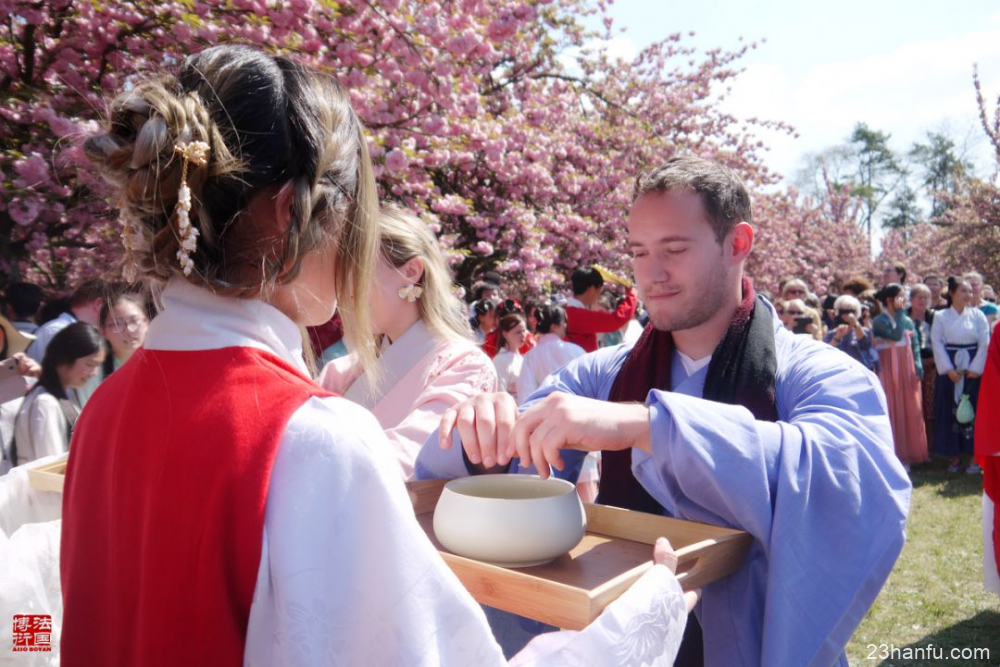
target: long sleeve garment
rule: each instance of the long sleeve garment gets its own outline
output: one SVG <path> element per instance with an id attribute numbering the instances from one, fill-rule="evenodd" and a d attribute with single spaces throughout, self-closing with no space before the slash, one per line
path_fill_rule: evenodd
<path id="1" fill-rule="evenodd" d="M 507 391 L 519 404 L 518 393 L 518 381 L 523 367 L 524 357 L 520 352 L 503 349 L 492 359 L 497 372 L 498 391 Z"/>
<path id="2" fill-rule="evenodd" d="M 923 376 L 922 358 L 920 352 L 920 341 L 919 334 L 913 322 L 903 310 L 897 310 L 894 316 L 884 313 L 874 318 L 872 322 L 872 334 L 875 339 L 882 339 L 886 341 L 897 342 L 902 342 L 909 331 L 909 343 L 911 347 L 914 360 L 914 370 L 919 377 Z"/>
<path id="3" fill-rule="evenodd" d="M 480 608 L 440 557 L 417 522 L 405 488 L 388 453 L 390 448 L 380 425 L 366 409 L 340 397 L 310 398 L 293 414 L 279 443 L 268 487 L 260 563 L 247 630 L 244 663 L 248 667 L 280 665 L 303 667 L 335 665 L 485 666 L 506 664 Z M 547 634 L 537 638 L 511 664 L 612 666 L 624 664 L 671 665 L 685 621 L 683 597 L 676 579 L 664 567 L 656 567 L 584 631 Z M 305 373 L 299 329 L 281 313 L 264 303 L 222 297 L 174 280 L 163 293 L 165 309 L 151 325 L 145 346 L 154 350 L 201 350 L 246 346 L 267 351 Z"/>
<path id="4" fill-rule="evenodd" d="M 586 354 L 585 350 L 578 345 L 560 339 L 556 334 L 548 333 L 540 336 L 535 347 L 525 354 L 517 381 L 517 395 L 522 402 L 536 390 L 552 372 L 561 368 L 574 359 Z"/>
<path id="5" fill-rule="evenodd" d="M 45 352 L 52 339 L 64 328 L 77 321 L 77 319 L 71 312 L 64 312 L 54 319 L 47 322 L 36 329 L 35 333 L 36 337 L 25 351 L 27 356 L 41 364 L 44 359 Z"/>
<path id="6" fill-rule="evenodd" d="M 620 305 L 612 312 L 591 310 L 576 298 L 571 298 L 567 303 L 566 310 L 568 327 L 566 340 L 580 346 L 587 352 L 592 352 L 598 349 L 598 343 L 597 334 L 616 331 L 625 326 L 634 315 L 637 305 L 637 297 L 634 291 L 630 291 Z"/>
<path id="7" fill-rule="evenodd" d="M 63 454 L 68 451 L 70 426 L 79 412 L 73 404 L 66 400 L 61 401 L 41 387 L 37 387 L 26 396 L 16 417 L 14 433 L 17 452 L 17 464 L 21 465 L 46 456 Z"/>
<path id="8" fill-rule="evenodd" d="M 370 376 L 363 374 L 356 357 L 351 355 L 333 361 L 324 368 L 319 381 L 325 388 L 371 410 L 384 431 L 404 480 L 412 479 L 414 461 L 422 445 L 430 433 L 436 429 L 443 413 L 463 400 L 480 393 L 495 391 L 498 386 L 493 362 L 470 341 L 458 339 L 442 339 L 433 335 L 421 319 L 392 344 L 384 343 L 378 362 L 378 387 L 371 386 Z"/>
<path id="9" fill-rule="evenodd" d="M 704 588 L 702 600 L 696 610 L 703 628 L 706 667 L 824 667 L 847 664 L 844 647 L 877 596 L 903 546 L 911 485 L 895 454 L 885 397 L 877 377 L 853 360 L 827 345 L 787 332 L 775 316 L 777 422 L 757 421 L 746 408 L 701 399 L 708 366 L 688 376 L 675 352 L 672 391 L 649 391 L 652 455 L 633 449 L 633 473 L 669 516 L 743 529 L 755 538 L 745 562 L 737 572 Z M 631 347 L 625 344 L 582 357 L 551 376 L 521 409 L 556 391 L 605 400 Z M 440 451 L 434 435 L 421 452 L 417 465 L 422 478 L 468 475 L 459 446 Z M 579 470 L 580 452 L 566 452 L 567 469 Z"/>
<path id="10" fill-rule="evenodd" d="M 990 336 L 990 327 L 985 315 L 978 308 L 966 307 L 960 314 L 953 307 L 936 312 L 931 331 L 931 337 L 934 354 L 934 358 L 938 373 L 943 375 L 956 368 L 947 350 L 947 346 L 960 346 L 977 345 L 976 354 L 970 356 L 960 352 L 961 359 L 968 364 L 961 370 L 969 370 L 982 374 L 985 367 Z"/>

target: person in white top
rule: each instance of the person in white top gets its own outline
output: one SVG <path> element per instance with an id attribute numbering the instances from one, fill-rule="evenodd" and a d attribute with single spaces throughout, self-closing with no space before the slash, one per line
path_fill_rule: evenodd
<path id="1" fill-rule="evenodd" d="M 565 309 L 561 306 L 551 304 L 539 305 L 537 331 L 540 335 L 536 346 L 527 352 L 517 384 L 517 393 L 519 404 L 527 401 L 533 392 L 541 386 L 547 376 L 561 368 L 574 359 L 586 354 L 585 350 L 577 344 L 564 340 L 567 333 L 568 321 Z M 596 499 L 600 473 L 600 453 L 594 452 L 586 457 L 576 482 L 577 489 L 583 501 L 592 502 Z"/>
<path id="2" fill-rule="evenodd" d="M 105 357 L 105 344 L 98 328 L 84 322 L 75 322 L 60 330 L 47 346 L 39 380 L 25 398 L 15 420 L 14 441 L 8 459 L 13 466 L 21 465 L 43 457 L 68 452 L 71 431 L 80 413 L 80 405 L 68 394 L 68 390 L 79 388 L 98 373 Z"/>
<path id="3" fill-rule="evenodd" d="M 935 431 L 934 444 L 936 452 L 950 457 L 950 472 L 958 472 L 963 468 L 963 461 L 969 461 L 974 449 L 974 422 L 959 418 L 959 407 L 966 395 L 973 409 L 978 406 L 979 380 L 985 367 L 990 336 L 990 328 L 986 317 L 974 304 L 973 288 L 965 278 L 948 277 L 948 296 L 952 303 L 948 309 L 937 311 L 931 329 L 931 341 L 938 375 L 935 381 L 934 410 Z M 966 470 L 971 473 L 979 473 L 979 467 L 972 461 Z"/>
<path id="4" fill-rule="evenodd" d="M 567 318 L 565 308 L 552 304 L 545 304 L 538 307 L 537 344 L 524 355 L 523 367 L 517 385 L 517 393 L 523 403 L 538 388 L 549 374 L 565 365 L 570 361 L 586 353 L 582 347 L 564 340 L 567 330 Z"/>
<path id="5" fill-rule="evenodd" d="M 518 383 L 522 370 L 524 358 L 520 351 L 527 338 L 527 325 L 524 315 L 519 312 L 513 312 L 505 315 L 500 319 L 499 326 L 501 341 L 501 348 L 493 360 L 497 373 L 499 391 L 505 391 L 513 396 L 519 405 Z"/>
<path id="6" fill-rule="evenodd" d="M 62 538 L 63 665 L 209 664 L 258 665 L 502 665 L 505 661 L 481 610 L 441 558 L 416 520 L 405 486 L 386 455 L 390 445 L 372 413 L 309 382 L 298 327 L 326 323 L 340 304 L 349 345 L 365 368 L 373 368 L 378 356 L 368 311 L 379 248 L 377 188 L 363 130 L 346 91 L 327 75 L 248 47 L 224 44 L 181 61 L 178 72 L 145 80 L 114 99 L 105 132 L 86 141 L 87 153 L 116 185 L 128 235 L 124 267 L 162 288 L 163 311 L 153 320 L 143 349 L 101 386 L 83 414 L 68 467 Z M 669 547 L 664 541 L 652 554 L 658 564 L 582 632 L 539 636 L 514 664 L 671 665 L 686 621 L 686 599 L 670 569 Z M 226 452 L 259 452 L 260 456 L 213 459 L 213 445 Z M 256 480 L 245 503 L 235 494 L 249 474 Z M 243 426 L 271 420 L 285 425 L 267 433 Z M 171 413 L 171 404 L 188 402 L 198 396 L 200 408 Z M 211 507 L 199 512 L 175 510 L 195 499 Z M 232 396 L 216 386 L 220 375 L 234 378 Z M 228 568 L 231 561 L 258 560 L 258 568 Z M 177 437 L 193 429 L 204 433 L 201 442 Z M 204 378 L 189 370 L 202 365 L 216 370 Z M 133 382 L 155 390 L 155 394 L 131 391 Z M 111 464 L 122 458 L 136 464 L 126 469 Z M 246 445 L 221 436 L 240 432 Z M 169 536 L 155 517 L 168 517 Z M 245 529 L 223 542 L 233 525 Z M 142 575 L 156 562 L 156 577 Z M 161 551 L 134 546 L 157 543 Z M 176 592 L 161 584 L 177 580 Z M 221 610 L 201 620 L 205 609 Z"/>

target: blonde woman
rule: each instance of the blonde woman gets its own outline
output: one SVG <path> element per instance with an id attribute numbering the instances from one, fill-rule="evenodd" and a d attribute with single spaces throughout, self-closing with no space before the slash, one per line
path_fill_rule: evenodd
<path id="1" fill-rule="evenodd" d="M 348 337 L 363 362 L 376 363 L 368 306 L 379 249 L 376 186 L 363 130 L 344 89 L 327 75 L 247 47 L 227 45 L 208 49 L 179 63 L 178 70 L 138 83 L 112 101 L 105 131 L 87 140 L 86 151 L 114 185 L 125 224 L 124 271 L 162 290 L 162 310 L 151 324 L 144 346 L 102 385 L 76 423 L 66 479 L 60 567 L 64 610 L 60 642 L 62 666 L 204 665 L 500 665 L 505 662 L 480 609 L 439 555 L 417 522 L 400 477 L 382 464 L 386 438 L 372 414 L 312 383 L 303 360 L 300 327 L 327 322 L 340 301 Z M 626 663 L 671 664 L 684 624 L 685 599 L 672 572 L 669 546 L 663 541 L 654 552 L 655 566 L 583 632 L 539 637 L 528 648 L 534 658 L 567 665 L 585 650 L 590 664 L 621 665 L 622 645 L 636 648 Z M 414 287 L 422 271 L 401 282 Z"/>
<path id="2" fill-rule="evenodd" d="M 382 210 L 379 229 L 379 254 L 375 276 L 371 284 L 370 315 L 371 329 L 378 339 L 379 351 L 376 363 L 366 369 L 355 354 L 328 363 L 320 375 L 320 383 L 326 388 L 370 409 L 386 432 L 393 456 L 404 479 L 413 479 L 416 456 L 446 410 L 477 393 L 497 391 L 497 376 L 493 363 L 472 340 L 472 333 L 463 312 L 463 305 L 452 291 L 452 277 L 435 236 L 424 222 L 410 213 L 391 207 Z"/>

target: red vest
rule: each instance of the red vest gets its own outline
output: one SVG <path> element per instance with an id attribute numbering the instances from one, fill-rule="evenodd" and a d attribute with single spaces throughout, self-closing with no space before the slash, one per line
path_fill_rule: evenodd
<path id="1" fill-rule="evenodd" d="M 259 569 L 267 491 L 277 447 L 292 414 L 311 396 L 331 396 L 277 357 L 252 348 L 232 347 L 199 352 L 138 350 L 132 359 L 104 382 L 86 406 L 74 431 L 65 488 L 60 566 L 64 607 L 61 647 L 63 665 L 174 667 L 182 665 L 242 666 L 251 603 Z"/>

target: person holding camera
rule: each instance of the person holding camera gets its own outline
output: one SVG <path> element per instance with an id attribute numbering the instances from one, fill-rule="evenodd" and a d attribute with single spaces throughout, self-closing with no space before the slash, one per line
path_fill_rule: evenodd
<path id="1" fill-rule="evenodd" d="M 781 318 L 786 328 L 793 333 L 806 335 L 818 340 L 822 340 L 822 324 L 818 312 L 806 305 L 804 300 L 796 298 L 786 301 L 784 305 L 784 314 Z"/>
<path id="2" fill-rule="evenodd" d="M 862 305 L 854 296 L 845 294 L 837 298 L 834 304 L 836 326 L 826 333 L 824 341 L 842 351 L 863 364 L 867 369 L 872 370 L 874 366 L 871 354 L 873 343 L 871 331 L 861 325 L 860 321 Z"/>

